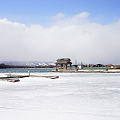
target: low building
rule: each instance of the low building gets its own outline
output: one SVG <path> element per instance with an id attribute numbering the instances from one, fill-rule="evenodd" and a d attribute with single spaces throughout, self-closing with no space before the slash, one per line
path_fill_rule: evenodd
<path id="1" fill-rule="evenodd" d="M 58 68 L 65 69 L 67 69 L 69 65 L 70 68 L 72 64 L 71 59 L 67 58 L 63 58 L 61 59 L 57 59 L 56 66 L 56 70 L 58 70 Z"/>

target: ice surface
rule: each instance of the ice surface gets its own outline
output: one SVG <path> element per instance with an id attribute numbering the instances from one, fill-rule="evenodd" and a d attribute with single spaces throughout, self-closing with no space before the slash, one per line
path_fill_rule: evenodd
<path id="1" fill-rule="evenodd" d="M 59 79 L 37 78 L 24 78 L 20 79 L 21 81 L 22 82 L 15 83 L 3 82 L 2 80 L 0 83 L 0 120 L 120 120 L 120 74 L 116 73 L 113 74 L 109 73 L 40 73 L 41 76 L 42 75 L 59 75 L 60 77 Z"/>

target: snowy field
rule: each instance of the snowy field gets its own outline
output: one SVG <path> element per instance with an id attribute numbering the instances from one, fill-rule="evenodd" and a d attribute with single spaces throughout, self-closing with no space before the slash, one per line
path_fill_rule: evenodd
<path id="1" fill-rule="evenodd" d="M 120 120 L 120 74 L 116 73 L 113 74 L 109 73 L 53 73 L 40 73 L 40 75 L 59 75 L 60 77 L 59 79 L 37 78 L 26 78 L 20 79 L 22 81 L 17 83 L 4 82 L 0 81 L 0 120 Z"/>

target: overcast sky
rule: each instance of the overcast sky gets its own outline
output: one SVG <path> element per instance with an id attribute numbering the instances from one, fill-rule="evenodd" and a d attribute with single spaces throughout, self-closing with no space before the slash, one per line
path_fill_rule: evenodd
<path id="1" fill-rule="evenodd" d="M 77 60 L 78 62 L 89 63 L 101 63 L 110 64 L 108 63 L 116 64 L 120 64 L 120 57 L 119 53 L 120 49 L 120 9 L 118 5 L 120 2 L 117 0 L 110 0 L 106 2 L 102 0 L 98 6 L 97 0 L 93 0 L 92 5 L 89 0 L 84 1 L 78 0 L 72 0 L 65 2 L 62 0 L 61 2 L 57 2 L 54 0 L 48 1 L 50 0 L 45 0 L 44 2 L 35 0 L 36 1 L 24 2 L 21 0 L 21 2 L 15 2 L 14 0 L 10 2 L 6 0 L 7 1 L 1 1 L 0 8 L 0 51 L 0 61 L 54 61 L 58 58 L 67 57 L 71 58 L 73 61 Z"/>

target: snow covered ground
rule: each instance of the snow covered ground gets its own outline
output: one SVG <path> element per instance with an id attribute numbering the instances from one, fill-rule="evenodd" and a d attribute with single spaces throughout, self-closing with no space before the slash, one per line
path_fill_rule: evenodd
<path id="1" fill-rule="evenodd" d="M 120 74 L 116 73 L 113 74 L 109 73 L 40 73 L 40 75 L 59 75 L 60 77 L 59 79 L 37 78 L 25 78 L 21 79 L 20 78 L 21 82 L 15 83 L 4 82 L 0 81 L 0 119 L 3 120 L 120 120 Z"/>

